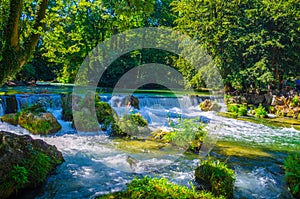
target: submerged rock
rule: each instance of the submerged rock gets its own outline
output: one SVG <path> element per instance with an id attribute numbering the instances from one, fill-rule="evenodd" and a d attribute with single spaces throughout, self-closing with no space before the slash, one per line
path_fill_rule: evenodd
<path id="1" fill-rule="evenodd" d="M 11 133 L 0 131 L 0 198 L 4 198 L 13 197 L 22 192 L 22 190 L 33 188 L 38 186 L 45 181 L 47 176 L 55 169 L 57 165 L 61 164 L 64 160 L 62 156 L 62 153 L 58 151 L 56 147 L 48 144 L 41 140 L 37 140 L 33 139 L 28 135 L 18 135 Z"/>

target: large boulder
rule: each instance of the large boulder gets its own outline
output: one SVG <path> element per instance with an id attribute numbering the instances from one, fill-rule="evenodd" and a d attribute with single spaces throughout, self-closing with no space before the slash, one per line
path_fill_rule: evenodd
<path id="1" fill-rule="evenodd" d="M 137 109 L 139 109 L 139 102 L 138 98 L 135 97 L 131 95 L 124 98 L 124 100 L 126 102 L 124 102 L 126 105 L 129 104 L 133 107 Z"/>
<path id="2" fill-rule="evenodd" d="M 37 115 L 36 115 L 32 113 L 21 113 L 18 119 L 18 124 L 29 131 L 34 134 L 42 134 L 47 135 L 49 134 L 58 132 L 62 127 L 61 126 L 58 122 L 56 118 L 54 117 L 52 113 L 47 113 L 49 112 L 45 113 L 41 113 Z"/>
<path id="3" fill-rule="evenodd" d="M 36 140 L 32 139 L 29 135 L 18 135 L 11 133 L 0 131 L 0 198 L 14 198 L 17 194 L 21 194 L 23 190 L 37 187 L 45 181 L 47 176 L 60 164 L 64 161 L 61 152 L 58 151 L 56 147 L 48 144 L 41 140 Z"/>
<path id="4" fill-rule="evenodd" d="M 218 103 L 214 102 L 210 101 L 212 100 L 207 99 L 205 100 L 204 101 L 200 103 L 200 107 L 202 111 L 219 111 L 221 108 L 220 104 L 219 106 Z"/>
<path id="5" fill-rule="evenodd" d="M 25 112 L 21 112 L 12 114 L 6 114 L 1 117 L 1 121 L 9 123 L 13 125 L 19 125 L 34 134 L 48 135 L 49 134 L 58 132 L 62 127 L 61 126 L 53 115 L 54 114 L 46 112 L 44 113 L 38 113 L 23 111 Z"/>
<path id="6" fill-rule="evenodd" d="M 225 163 L 219 161 L 211 160 L 203 160 L 200 165 L 196 168 L 195 173 L 195 179 L 200 185 L 201 183 L 201 188 L 207 190 L 211 191 L 215 196 L 223 196 L 226 198 L 233 198 L 233 193 L 235 178 L 234 171 L 226 166 Z"/>
<path id="7" fill-rule="evenodd" d="M 61 94 L 62 106 L 62 119 L 66 121 L 71 121 L 73 120 L 72 105 L 72 95 L 70 94 L 63 94 L 62 96 Z"/>
<path id="8" fill-rule="evenodd" d="M 137 109 L 139 109 L 139 102 L 138 98 L 135 97 L 131 95 L 127 95 L 129 96 L 126 96 L 120 100 L 116 99 L 113 105 L 114 106 L 123 106 L 121 107 L 131 106 Z"/>

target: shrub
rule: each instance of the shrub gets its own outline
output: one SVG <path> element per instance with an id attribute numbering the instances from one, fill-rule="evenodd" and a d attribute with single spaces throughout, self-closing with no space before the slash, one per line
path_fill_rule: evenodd
<path id="1" fill-rule="evenodd" d="M 203 185 L 204 185 L 205 189 L 210 190 L 214 195 L 219 196 L 223 195 L 227 198 L 232 198 L 233 196 L 233 190 L 235 178 L 234 171 L 226 166 L 225 163 L 221 162 L 217 160 L 206 160 L 201 162 L 200 167 L 196 168 L 195 173 L 196 181 L 197 181 Z"/>
<path id="2" fill-rule="evenodd" d="M 228 104 L 227 106 L 228 112 L 231 112 L 238 115 L 239 116 L 243 116 L 247 115 L 247 106 L 243 104 Z"/>
<path id="3" fill-rule="evenodd" d="M 296 198 L 300 198 L 300 161 L 299 154 L 292 154 L 294 155 L 289 155 L 285 160 L 284 162 L 285 174 L 287 182 L 287 184 L 291 192 L 295 197 Z"/>
<path id="4" fill-rule="evenodd" d="M 300 100 L 298 95 L 296 95 L 291 99 L 292 103 L 292 106 L 295 107 L 299 105 L 300 105 Z"/>
<path id="5" fill-rule="evenodd" d="M 185 119 L 181 121 L 178 124 L 173 126 L 173 131 L 166 134 L 163 138 L 165 140 L 179 147 L 186 148 L 190 150 L 195 152 L 199 150 L 203 141 L 207 134 L 207 130 L 205 129 L 205 125 L 202 124 L 192 119 Z"/>
<path id="6" fill-rule="evenodd" d="M 242 104 L 241 104 L 238 109 L 238 114 L 239 116 L 243 116 L 247 115 L 247 106 Z"/>
<path id="7" fill-rule="evenodd" d="M 211 199 L 216 198 L 210 193 L 204 191 L 196 192 L 195 189 L 188 189 L 187 187 L 174 184 L 169 182 L 164 178 L 159 179 L 155 178 L 145 177 L 141 179 L 134 179 L 128 186 L 127 190 L 123 192 L 119 192 L 98 197 L 98 199 L 110 198 L 113 199 L 130 199 L 130 198 L 134 199 L 138 198 L 149 199 L 163 199 L 167 198 L 171 199 L 175 198 L 186 199 L 200 198 Z"/>
<path id="8" fill-rule="evenodd" d="M 260 118 L 265 118 L 267 116 L 267 112 L 264 107 L 260 104 L 258 108 L 255 109 L 255 117 Z"/>

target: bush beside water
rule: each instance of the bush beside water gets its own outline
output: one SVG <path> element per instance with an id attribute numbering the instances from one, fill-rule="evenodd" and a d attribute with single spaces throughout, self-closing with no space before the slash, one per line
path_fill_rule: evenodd
<path id="1" fill-rule="evenodd" d="M 177 198 L 184 199 L 208 199 L 225 198 L 223 197 L 216 197 L 212 194 L 208 192 L 204 191 L 198 191 L 200 192 L 195 191 L 194 186 L 192 190 L 186 187 L 178 185 L 168 182 L 168 180 L 164 178 L 159 179 L 155 178 L 145 177 L 141 179 L 135 179 L 130 183 L 128 185 L 127 189 L 123 192 L 119 192 L 101 196 L 96 199 L 134 199 L 138 198 L 149 199 L 167 199 L 165 198 L 173 199 Z"/>
<path id="2" fill-rule="evenodd" d="M 201 161 L 201 163 L 199 167 L 195 170 L 195 175 L 196 181 L 200 183 L 204 188 L 206 190 L 207 190 L 211 191 L 214 195 L 219 196 L 224 196 L 227 198 L 232 198 L 233 196 L 233 190 L 235 178 L 234 172 L 233 170 L 228 168 L 224 163 L 217 160 L 203 160 L 205 161 Z"/>
<path id="3" fill-rule="evenodd" d="M 287 182 L 287 184 L 291 192 L 295 198 L 300 198 L 300 155 L 298 154 L 292 154 L 287 157 L 284 162 L 285 174 Z"/>

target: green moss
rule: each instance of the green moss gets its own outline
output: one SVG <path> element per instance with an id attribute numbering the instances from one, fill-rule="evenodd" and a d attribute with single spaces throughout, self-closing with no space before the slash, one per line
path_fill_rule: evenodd
<path id="1" fill-rule="evenodd" d="M 10 176 L 12 180 L 12 184 L 14 184 L 14 185 L 17 190 L 22 188 L 26 185 L 25 184 L 29 182 L 28 177 L 28 172 L 26 168 L 17 164 L 18 165 L 14 165 L 12 170 Z"/>
<path id="2" fill-rule="evenodd" d="M 1 121 L 4 122 L 6 122 L 13 125 L 18 125 L 18 114 L 14 113 L 10 113 L 12 114 L 6 114 L 1 117 Z"/>
<path id="3" fill-rule="evenodd" d="M 204 191 L 196 192 L 195 189 L 188 189 L 187 187 L 174 184 L 169 182 L 164 178 L 159 179 L 155 178 L 145 177 L 141 179 L 134 179 L 128 186 L 127 190 L 123 192 L 119 192 L 98 197 L 98 199 L 104 199 L 108 198 L 113 199 L 134 199 L 138 198 L 149 199 L 163 199 L 167 198 L 171 199 L 175 198 L 186 199 L 210 199 L 219 198 L 214 196 L 210 193 Z M 221 198 L 223 197 L 218 197 Z"/>
<path id="4" fill-rule="evenodd" d="M 196 181 L 197 181 L 203 185 L 205 189 L 210 190 L 214 195 L 219 196 L 224 196 L 227 198 L 233 198 L 233 192 L 235 177 L 234 171 L 226 166 L 225 163 L 221 162 L 217 160 L 204 160 L 203 162 L 202 160 L 200 166 L 196 168 L 195 173 Z"/>
<path id="5" fill-rule="evenodd" d="M 43 134 L 47 135 L 50 133 L 54 133 L 60 130 L 61 128 L 61 126 L 57 121 L 54 116 L 50 113 L 44 113 L 40 115 L 37 115 L 30 112 L 29 113 L 25 111 L 25 112 L 22 111 L 19 116 L 18 119 L 18 124 L 22 127 L 34 134 Z"/>
<path id="6" fill-rule="evenodd" d="M 161 131 L 153 132 L 151 136 L 155 139 L 164 142 L 170 143 L 178 147 L 186 149 L 192 152 L 198 152 L 200 149 L 204 139 L 207 135 L 207 131 L 205 127 L 206 125 L 198 122 L 193 119 L 184 119 L 177 124 L 173 126 L 173 130 L 170 132 L 165 132 Z"/>
<path id="7" fill-rule="evenodd" d="M 300 155 L 298 154 L 292 154 L 287 157 L 284 162 L 285 174 L 287 182 L 287 184 L 289 187 L 291 192 L 295 198 L 300 198 Z"/>
<path id="8" fill-rule="evenodd" d="M 97 118 L 99 123 L 102 124 L 103 124 L 103 128 L 105 129 L 113 123 L 115 123 L 115 121 L 114 117 L 117 117 L 115 112 L 108 103 L 99 101 L 96 101 L 95 105 Z"/>
<path id="9" fill-rule="evenodd" d="M 91 114 L 91 113 L 88 109 L 84 109 L 80 111 L 74 111 L 73 114 L 74 118 L 73 123 L 74 127 L 78 130 L 76 131 L 86 132 L 90 132 L 97 131 L 100 129 L 97 120 L 95 120 Z"/>
<path id="10" fill-rule="evenodd" d="M 262 124 L 273 128 L 278 127 L 284 127 L 288 128 L 292 127 L 298 130 L 300 130 L 300 121 L 299 119 L 287 118 L 280 117 L 274 118 L 265 118 L 247 117 L 238 117 L 238 116 L 228 112 L 219 112 L 218 115 L 222 117 L 233 118 L 239 120 L 256 123 L 258 124 Z"/>
<path id="11" fill-rule="evenodd" d="M 13 166 L 12 169 L 5 179 L 5 183 L 0 183 L 0 192 L 5 193 L 5 189 L 11 189 L 14 193 L 18 194 L 19 190 L 26 188 L 30 184 L 31 188 L 36 187 L 45 181 L 47 176 L 57 164 L 61 164 L 62 160 L 58 160 L 54 157 L 50 158 L 49 156 L 44 153 L 38 151 L 32 150 L 32 155 L 27 158 L 22 159 L 20 163 Z"/>
<path id="12" fill-rule="evenodd" d="M 141 115 L 137 113 L 138 114 L 134 114 L 126 115 L 123 117 L 127 119 L 125 120 L 131 120 L 135 125 L 139 126 L 144 127 L 148 125 L 148 122 L 141 116 L 143 115 Z"/>
<path id="13" fill-rule="evenodd" d="M 273 156 L 269 153 L 265 152 L 265 149 L 253 146 L 253 143 L 247 144 L 249 145 L 238 142 L 222 141 L 218 141 L 214 150 L 221 154 L 223 154 L 228 157 L 229 156 L 234 156 L 250 158 L 256 159 L 258 157 L 271 157 Z"/>

